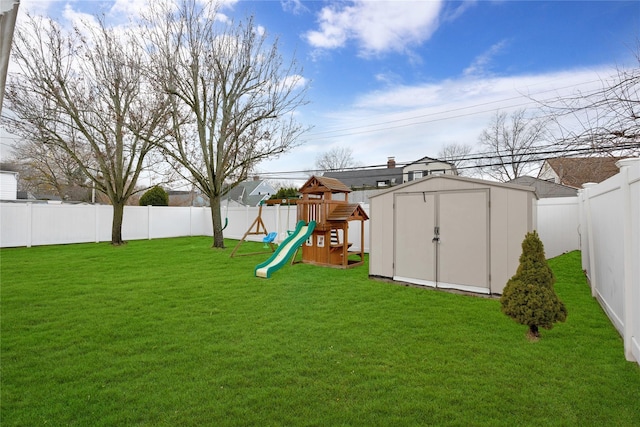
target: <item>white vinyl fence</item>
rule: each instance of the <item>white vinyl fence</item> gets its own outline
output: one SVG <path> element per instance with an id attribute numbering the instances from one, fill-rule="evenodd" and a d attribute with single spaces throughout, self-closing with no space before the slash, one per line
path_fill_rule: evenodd
<path id="1" fill-rule="evenodd" d="M 0 203 L 0 247 L 16 247 L 93 242 L 111 241 L 112 209 L 109 205 L 27 203 Z M 152 207 L 126 206 L 124 212 L 122 234 L 124 240 L 133 240 L 190 236 L 213 236 L 209 207 Z M 580 248 L 578 229 L 578 198 L 556 198 L 538 200 L 538 231 L 545 246 L 546 256 L 550 258 Z M 276 231 L 278 244 L 287 237 L 287 230 L 295 230 L 297 214 L 296 206 L 276 206 L 263 206 L 262 220 L 268 231 Z M 229 221 L 224 233 L 225 238 L 241 239 L 257 216 L 259 207 L 223 207 L 221 215 Z M 360 241 L 360 224 L 355 222 L 349 230 L 350 240 L 357 246 Z M 365 252 L 369 251 L 369 229 L 365 225 Z M 260 241 L 262 236 L 249 235 L 246 240 Z M 369 214 L 369 205 L 363 205 L 364 210 Z"/>
<path id="2" fill-rule="evenodd" d="M 24 203 L 0 203 L 0 247 L 14 247 L 110 241 L 113 215 L 111 205 Z M 122 231 L 123 240 L 133 240 L 189 236 L 213 236 L 210 207 L 152 207 L 126 206 L 124 211 Z M 268 231 L 276 231 L 278 235 L 276 242 L 281 242 L 288 236 L 287 231 L 295 229 L 297 215 L 296 206 L 276 206 L 263 206 L 261 218 Z M 241 239 L 258 216 L 259 207 L 230 207 L 222 209 L 222 216 L 228 220 L 227 228 L 223 231 L 225 238 Z M 360 223 L 350 226 L 349 235 L 354 243 L 354 250 L 359 249 L 360 235 Z M 248 235 L 246 240 L 261 241 L 263 235 Z M 366 228 L 365 241 L 365 252 L 369 249 L 368 230 Z"/>
<path id="3" fill-rule="evenodd" d="M 579 217 L 581 234 L 582 266 L 590 280 L 592 292 L 624 339 L 625 358 L 640 362 L 640 159 L 625 159 L 618 163 L 620 173 L 599 184 L 586 185 L 579 195 L 580 213 Z"/>

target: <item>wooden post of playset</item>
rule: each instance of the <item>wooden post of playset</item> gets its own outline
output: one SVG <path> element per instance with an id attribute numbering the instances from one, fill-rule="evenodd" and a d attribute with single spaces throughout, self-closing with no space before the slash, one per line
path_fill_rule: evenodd
<path id="1" fill-rule="evenodd" d="M 341 268 L 350 268 L 364 263 L 364 222 L 369 218 L 362 207 L 358 204 L 348 203 L 348 194 L 352 191 L 337 179 L 313 176 L 301 187 L 302 199 L 298 201 L 298 220 L 317 222 L 313 233 L 308 242 L 303 245 L 302 262 L 319 265 Z M 353 245 L 349 241 L 349 222 L 355 220 L 361 221 L 361 239 L 359 251 L 352 252 L 348 250 Z M 357 255 L 358 259 L 349 259 L 349 255 Z"/>

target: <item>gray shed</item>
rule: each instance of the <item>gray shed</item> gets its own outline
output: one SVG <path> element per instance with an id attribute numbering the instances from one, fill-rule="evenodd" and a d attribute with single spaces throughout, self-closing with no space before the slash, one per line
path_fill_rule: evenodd
<path id="1" fill-rule="evenodd" d="M 533 188 L 455 176 L 429 176 L 429 177 L 397 186 L 370 198 L 370 245 L 369 276 L 389 278 L 398 281 L 441 288 L 447 288 L 486 294 L 501 294 L 506 282 L 517 271 L 522 242 L 526 233 L 534 230 L 536 226 L 536 215 L 535 206 L 537 197 Z"/>

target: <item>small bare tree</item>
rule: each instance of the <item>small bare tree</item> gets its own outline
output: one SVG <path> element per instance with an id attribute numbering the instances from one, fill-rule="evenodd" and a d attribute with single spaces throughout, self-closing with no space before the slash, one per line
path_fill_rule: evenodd
<path id="1" fill-rule="evenodd" d="M 459 176 L 468 174 L 465 168 L 469 167 L 470 163 L 469 156 L 472 151 L 472 147 L 468 144 L 456 143 L 450 143 L 443 146 L 438 153 L 438 159 L 453 164 Z"/>
<path id="2" fill-rule="evenodd" d="M 594 154 L 599 155 L 606 154 L 614 156 L 636 156 L 640 154 L 640 40 L 635 51 L 637 67 L 625 68 L 618 68 L 616 73 L 610 77 L 601 80 L 600 88 L 586 93 L 581 92 L 547 101 L 538 100 L 544 111 L 552 117 L 557 126 L 557 143 L 568 149 L 585 155 Z"/>
<path id="3" fill-rule="evenodd" d="M 504 112 L 498 111 L 492 119 L 489 126 L 482 133 L 479 140 L 485 155 L 476 159 L 477 165 L 483 173 L 498 181 L 505 182 L 530 173 L 539 167 L 539 160 L 536 150 L 547 138 L 546 121 L 526 117 L 526 110 L 519 110 L 514 112 L 509 116 Z"/>
<path id="4" fill-rule="evenodd" d="M 168 118 L 166 97 L 153 92 L 142 71 L 147 67 L 143 50 L 132 33 L 121 29 L 117 31 L 106 26 L 103 20 L 98 20 L 97 24 L 86 23 L 68 33 L 52 20 L 31 17 L 15 30 L 13 58 L 20 71 L 11 74 L 6 95 L 11 113 L 5 117 L 10 129 L 32 144 L 50 147 L 49 151 L 58 154 L 63 153 L 75 161 L 79 170 L 95 188 L 106 195 L 113 206 L 112 245 L 122 244 L 122 225 L 124 206 L 134 192 L 147 155 L 163 136 L 164 125 Z"/>
<path id="5" fill-rule="evenodd" d="M 152 4 L 145 18 L 147 40 L 153 55 L 153 64 L 150 70 L 171 102 L 173 122 L 170 139 L 161 146 L 167 158 L 195 185 L 210 199 L 213 230 L 213 247 L 224 248 L 220 203 L 224 193 L 245 179 L 259 162 L 274 157 L 291 149 L 298 144 L 297 138 L 305 130 L 293 117 L 295 110 L 305 103 L 306 86 L 295 61 L 285 62 L 278 51 L 278 42 L 268 43 L 267 35 L 250 18 L 238 23 L 220 18 L 216 4 L 209 2 L 203 4 L 195 0 L 161 0 Z"/>
<path id="6" fill-rule="evenodd" d="M 315 162 L 315 166 L 318 171 L 342 171 L 348 168 L 360 166 L 353 158 L 353 152 L 351 148 L 343 147 L 335 147 L 327 151 L 318 155 Z"/>

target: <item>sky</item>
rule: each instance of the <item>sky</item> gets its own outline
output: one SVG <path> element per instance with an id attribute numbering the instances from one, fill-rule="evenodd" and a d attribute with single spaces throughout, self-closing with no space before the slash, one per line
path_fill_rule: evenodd
<path id="1" fill-rule="evenodd" d="M 498 110 L 506 112 L 524 108 L 532 115 L 538 113 L 539 105 L 536 101 L 595 89 L 619 67 L 639 66 L 633 52 L 640 41 L 640 1 L 481 1 L 310 1 L 288 0 L 243 1 L 227 0 L 221 12 L 227 16 L 241 18 L 254 14 L 256 24 L 280 41 L 280 51 L 286 59 L 294 56 L 304 69 L 303 75 L 309 85 L 308 103 L 297 112 L 298 120 L 311 128 L 300 140 L 301 145 L 287 154 L 260 164 L 257 171 L 274 180 L 306 176 L 302 171 L 313 168 L 318 155 L 334 147 L 348 147 L 359 165 L 384 165 L 391 156 L 400 164 L 438 155 L 443 145 L 455 143 L 477 146 L 479 136 Z M 68 25 L 83 14 L 105 13 L 115 24 L 144 10 L 146 0 L 88 1 L 21 0 L 20 16 L 27 11 L 50 16 Z"/>

